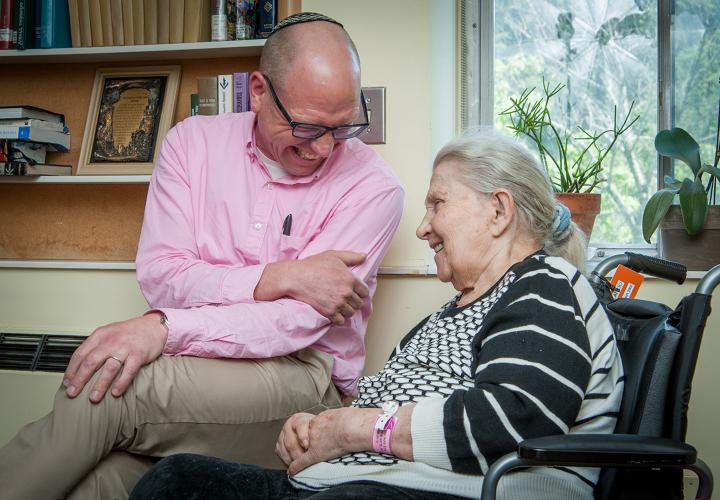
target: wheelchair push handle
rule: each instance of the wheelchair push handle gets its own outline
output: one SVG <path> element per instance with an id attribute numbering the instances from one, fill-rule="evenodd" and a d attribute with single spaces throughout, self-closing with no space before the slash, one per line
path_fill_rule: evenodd
<path id="1" fill-rule="evenodd" d="M 636 271 L 677 282 L 678 284 L 682 284 L 685 280 L 687 273 L 687 269 L 683 265 L 673 262 L 630 252 L 626 252 L 623 254 L 615 255 L 601 261 L 592 272 L 592 279 L 598 279 L 603 277 L 617 266 L 622 264 Z"/>
<path id="2" fill-rule="evenodd" d="M 685 281 L 687 274 L 687 270 L 684 265 L 674 262 L 630 252 L 625 252 L 628 257 L 628 262 L 627 266 L 638 272 L 641 272 L 672 281 L 681 284 Z"/>

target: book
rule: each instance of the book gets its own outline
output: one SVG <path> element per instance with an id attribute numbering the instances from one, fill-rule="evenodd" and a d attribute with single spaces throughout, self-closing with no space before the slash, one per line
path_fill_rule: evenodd
<path id="1" fill-rule="evenodd" d="M 227 74 L 225 75 L 218 75 L 217 80 L 218 84 L 217 95 L 217 110 L 218 114 L 233 112 L 233 93 L 234 89 L 233 84 L 233 74 Z"/>
<path id="2" fill-rule="evenodd" d="M 249 85 L 249 72 L 240 72 L 238 73 L 234 73 L 233 78 L 234 95 L 233 102 L 233 110 L 235 113 L 250 111 L 248 85 Z"/>
<path id="3" fill-rule="evenodd" d="M 113 45 L 118 46 L 125 45 L 124 34 L 124 27 L 122 7 L 122 0 L 111 0 L 111 24 Z"/>
<path id="4" fill-rule="evenodd" d="M 158 44 L 158 34 L 157 30 L 158 26 L 158 0 L 144 0 L 144 44 Z"/>
<path id="5" fill-rule="evenodd" d="M 218 97 L 217 91 L 218 89 L 217 77 L 198 77 L 197 83 L 198 95 L 198 115 L 216 115 L 218 112 L 218 105 L 217 101 Z"/>
<path id="6" fill-rule="evenodd" d="M 0 119 L 20 119 L 29 118 L 48 121 L 48 122 L 65 123 L 65 118 L 63 114 L 56 113 L 40 108 L 32 106 L 22 105 L 20 106 L 0 106 Z"/>
<path id="7" fill-rule="evenodd" d="M 235 40 L 236 38 L 237 0 L 226 0 L 227 31 L 227 40 Z"/>
<path id="8" fill-rule="evenodd" d="M 39 48 L 68 48 L 72 46 L 70 31 L 70 26 L 68 6 L 68 0 L 44 0 L 41 7 L 41 32 Z"/>
<path id="9" fill-rule="evenodd" d="M 0 126 L 9 126 L 18 127 L 22 126 L 29 127 L 37 127 L 64 133 L 67 131 L 64 124 L 60 122 L 52 122 L 30 118 L 22 118 L 18 119 L 0 119 Z"/>
<path id="10" fill-rule="evenodd" d="M 170 2 L 169 13 L 169 43 L 183 43 L 184 25 L 184 18 L 185 0 L 173 0 Z"/>
<path id="11" fill-rule="evenodd" d="M 277 0 L 277 21 L 278 23 L 291 15 L 297 14 L 302 12 L 301 0 Z"/>
<path id="12" fill-rule="evenodd" d="M 27 163 L 12 161 L 9 162 L 0 162 L 0 175 L 30 176 L 49 175 L 72 175 L 72 165 L 42 164 L 31 165 Z"/>
<path id="13" fill-rule="evenodd" d="M 14 16 L 13 12 L 14 2 L 11 0 L 0 0 L 0 49 L 10 49 L 13 45 L 13 22 Z"/>
<path id="14" fill-rule="evenodd" d="M 236 40 L 243 40 L 252 39 L 255 37 L 256 19 L 256 5 L 255 0 L 236 0 Z"/>
<path id="15" fill-rule="evenodd" d="M 190 116 L 194 116 L 199 114 L 199 105 L 198 94 L 194 93 L 190 95 Z"/>
<path id="16" fill-rule="evenodd" d="M 165 44 L 169 43 L 169 27 L 170 19 L 169 15 L 170 9 L 170 0 L 158 0 L 157 15 L 157 35 L 158 39 L 156 43 Z"/>
<path id="17" fill-rule="evenodd" d="M 257 9 L 258 13 L 256 33 L 259 37 L 265 38 L 270 35 L 277 23 L 277 4 L 276 0 L 259 0 Z"/>
<path id="18" fill-rule="evenodd" d="M 99 7 L 103 41 L 104 46 L 114 46 L 114 37 L 112 28 L 111 11 L 111 4 L 110 0 L 99 0 Z"/>
<path id="19" fill-rule="evenodd" d="M 17 50 L 23 50 L 33 48 L 35 44 L 34 29 L 34 0 L 15 0 L 14 7 L 14 27 L 15 33 L 14 48 Z"/>
<path id="20" fill-rule="evenodd" d="M 23 140 L 47 144 L 52 151 L 68 152 L 70 145 L 70 135 L 40 127 L 12 126 L 0 126 L 0 139 Z"/>
<path id="21" fill-rule="evenodd" d="M 193 42 L 210 41 L 210 0 L 185 0 L 184 30 L 183 37 L 183 42 Z"/>
<path id="22" fill-rule="evenodd" d="M 132 11 L 134 42 L 135 45 L 141 45 L 145 43 L 144 34 L 144 0 L 132 0 Z"/>
<path id="23" fill-rule="evenodd" d="M 227 15 L 226 10 L 227 4 L 226 0 L 212 0 L 211 15 L 210 19 L 211 21 L 211 41 L 224 41 L 228 40 L 227 31 Z"/>
<path id="24" fill-rule="evenodd" d="M 100 0 L 88 0 L 89 16 L 91 32 L 91 37 L 92 41 L 91 46 L 96 47 L 104 46 L 104 38 L 102 28 L 102 17 L 100 11 Z"/>
<path id="25" fill-rule="evenodd" d="M 124 45 L 134 45 L 134 32 L 133 9 L 132 0 L 121 0 Z"/>
<path id="26" fill-rule="evenodd" d="M 68 0 L 69 17 L 71 34 L 71 41 L 73 49 L 82 46 L 80 31 L 80 19 L 79 4 L 78 0 Z"/>
<path id="27" fill-rule="evenodd" d="M 47 149 L 46 144 L 20 141 L 7 141 L 6 150 L 7 148 L 7 161 L 18 161 L 33 164 L 43 164 L 46 160 L 46 153 Z"/>
<path id="28" fill-rule="evenodd" d="M 91 47 L 92 45 L 91 23 L 90 19 L 89 0 L 77 0 L 78 6 L 79 26 L 80 42 L 82 47 Z"/>

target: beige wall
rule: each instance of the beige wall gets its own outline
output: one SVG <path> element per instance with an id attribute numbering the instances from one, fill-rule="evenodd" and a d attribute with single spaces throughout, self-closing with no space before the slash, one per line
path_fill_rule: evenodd
<path id="1" fill-rule="evenodd" d="M 407 191 L 406 210 L 398 235 L 385 262 L 385 266 L 412 266 L 425 264 L 426 246 L 414 238 L 414 229 L 421 216 L 422 202 L 429 177 L 431 144 L 429 101 L 430 91 L 430 0 L 365 0 L 361 2 L 330 0 L 303 0 L 305 9 L 325 13 L 343 22 L 355 40 L 363 62 L 363 85 L 387 87 L 387 144 L 376 147 L 395 169 Z M 147 307 L 136 286 L 133 272 L 126 271 L 80 271 L 0 269 L 0 331 L 19 331 L 88 334 L 95 326 L 141 313 Z M 367 372 L 380 368 L 397 340 L 417 322 L 452 296 L 453 290 L 432 277 L 381 277 L 374 303 L 375 311 L 367 336 L 368 355 Z M 696 375 L 690 414 L 689 441 L 697 446 L 702 457 L 720 474 L 720 434 L 712 424 L 720 408 L 713 385 L 720 376 L 720 365 L 715 361 L 720 355 L 720 314 L 716 313 L 708 325 Z M 40 416 L 50 408 L 52 395 L 60 380 L 59 374 L 0 372 L 0 446 L 4 443 L 25 423 Z M 650 280 L 641 291 L 643 297 L 675 303 L 680 296 L 689 292 L 695 284 L 677 287 Z M 715 298 L 715 309 L 720 312 L 720 302 Z"/>

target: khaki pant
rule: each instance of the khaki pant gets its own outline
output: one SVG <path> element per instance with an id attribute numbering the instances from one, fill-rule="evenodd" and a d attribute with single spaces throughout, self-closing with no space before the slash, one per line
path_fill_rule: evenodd
<path id="1" fill-rule="evenodd" d="M 290 356 L 260 360 L 220 360 L 189 357 L 162 357 L 141 370 L 133 383 L 123 396 L 116 398 L 109 394 L 98 404 L 89 403 L 88 395 L 94 381 L 86 385 L 82 394 L 70 400 L 62 387 L 55 396 L 53 411 L 45 417 L 24 427 L 0 452 L 0 498 L 9 500 L 66 498 L 81 499 L 103 499 L 126 498 L 140 477 L 153 464 L 153 459 L 181 452 L 198 453 L 240 462 L 282 469 L 282 464 L 274 454 L 274 444 L 284 422 L 292 414 L 301 411 L 317 413 L 328 407 L 341 406 L 340 395 L 330 380 L 332 356 L 307 348 Z"/>

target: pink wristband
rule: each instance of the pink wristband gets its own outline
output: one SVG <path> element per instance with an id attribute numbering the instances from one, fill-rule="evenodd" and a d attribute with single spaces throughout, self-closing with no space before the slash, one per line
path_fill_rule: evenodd
<path id="1" fill-rule="evenodd" d="M 394 414 L 398 411 L 399 406 L 397 402 L 387 402 L 382 405 L 383 412 L 377 419 L 373 431 L 373 450 L 378 453 L 388 454 L 392 454 L 392 436 L 393 430 L 397 422 L 397 418 Z"/>

